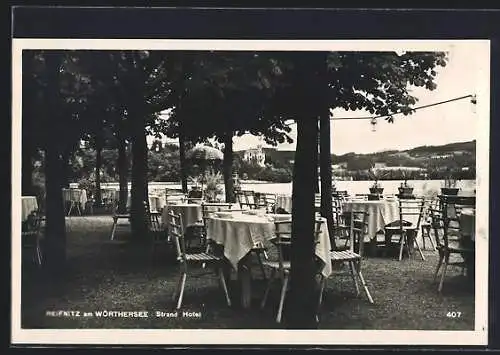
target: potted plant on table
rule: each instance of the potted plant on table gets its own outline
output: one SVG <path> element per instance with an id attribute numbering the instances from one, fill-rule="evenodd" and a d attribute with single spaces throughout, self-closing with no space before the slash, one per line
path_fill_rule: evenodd
<path id="1" fill-rule="evenodd" d="M 403 181 L 398 189 L 400 197 L 412 197 L 413 195 L 413 186 L 412 186 L 408 183 L 408 179 L 409 179 L 411 174 L 410 171 L 406 170 L 401 170 L 401 175 L 403 179 Z"/>
<path id="2" fill-rule="evenodd" d="M 379 169 L 375 169 L 371 168 L 369 171 L 369 175 L 372 180 L 374 180 L 374 181 L 373 185 L 369 188 L 370 193 L 373 194 L 380 195 L 382 194 L 384 189 L 379 183 L 379 179 L 383 177 L 384 175 L 383 171 Z"/>
<path id="3" fill-rule="evenodd" d="M 335 177 L 332 177 L 332 180 L 331 191 L 334 192 L 337 190 L 336 182 Z"/>
<path id="4" fill-rule="evenodd" d="M 445 178 L 444 183 L 444 187 L 441 188 L 441 193 L 444 195 L 454 195 L 454 196 L 458 195 L 459 189 L 457 186 L 457 179 L 456 179 L 450 174 Z"/>
<path id="5" fill-rule="evenodd" d="M 205 188 L 204 193 L 205 199 L 209 202 L 217 202 L 217 196 L 223 192 L 222 188 L 220 186 L 223 180 L 222 176 L 219 172 L 213 173 L 211 172 L 205 176 Z"/>

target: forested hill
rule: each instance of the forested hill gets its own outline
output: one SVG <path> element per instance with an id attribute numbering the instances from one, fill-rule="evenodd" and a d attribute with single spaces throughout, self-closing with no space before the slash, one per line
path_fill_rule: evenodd
<path id="1" fill-rule="evenodd" d="M 473 141 L 459 142 L 436 146 L 421 146 L 405 150 L 393 150 L 364 154 L 360 154 L 352 152 L 341 155 L 332 155 L 332 164 L 338 164 L 347 163 L 349 170 L 367 169 L 375 163 L 384 163 L 388 166 L 409 166 L 427 168 L 429 167 L 430 162 L 439 162 L 439 164 L 454 169 L 460 167 L 475 167 L 476 140 Z M 289 163 L 293 162 L 295 151 L 283 151 L 272 148 L 263 148 L 267 159 L 272 162 Z"/>

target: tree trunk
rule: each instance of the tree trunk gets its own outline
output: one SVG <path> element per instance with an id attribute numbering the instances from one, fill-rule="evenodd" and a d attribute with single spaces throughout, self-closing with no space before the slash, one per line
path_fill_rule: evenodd
<path id="1" fill-rule="evenodd" d="M 47 134 L 44 141 L 45 147 L 45 176 L 46 202 L 46 235 L 44 244 L 45 258 L 45 265 L 50 271 L 52 276 L 58 276 L 65 270 L 66 250 L 65 209 L 62 193 L 62 182 L 64 171 L 63 153 L 65 148 L 61 141 Z M 54 127 L 57 127 L 60 131 L 64 131 L 65 125 L 60 113 L 61 103 L 59 95 L 60 91 L 60 66 L 62 58 L 61 54 L 57 52 L 48 52 L 45 57 L 46 65 L 46 71 L 48 75 L 47 100 L 47 113 L 53 121 Z"/>
<path id="2" fill-rule="evenodd" d="M 224 147 L 223 168 L 223 172 L 225 191 L 225 196 L 226 202 L 233 203 L 235 202 L 235 197 L 234 190 L 232 173 L 233 157 L 233 132 L 231 131 L 226 133 L 224 137 Z"/>
<path id="3" fill-rule="evenodd" d="M 145 127 L 145 121 L 144 114 L 138 114 L 130 115 L 130 119 L 132 124 L 132 175 L 131 198 L 131 218 L 132 240 L 139 242 L 147 242 L 147 224 L 145 204 L 148 200 L 147 169 L 148 169 L 147 160 L 147 147 Z"/>
<path id="4" fill-rule="evenodd" d="M 23 141 L 22 152 L 22 195 L 32 195 L 35 193 L 33 185 L 33 172 L 34 168 L 33 167 L 32 150 L 28 141 Z"/>
<path id="5" fill-rule="evenodd" d="M 69 188 L 70 172 L 70 165 L 69 161 L 71 154 L 72 153 L 68 150 L 64 150 L 62 154 L 62 165 L 63 163 L 62 170 L 62 180 L 61 178 L 62 187 L 67 188 Z"/>
<path id="6" fill-rule="evenodd" d="M 284 319 L 289 329 L 312 329 L 317 327 L 315 316 L 317 308 L 317 302 L 315 274 L 315 247 L 314 238 L 315 216 L 315 177 L 317 180 L 317 162 L 318 158 L 317 139 L 317 125 L 313 119 L 300 119 L 297 126 L 298 134 L 294 165 L 292 200 L 292 232 L 290 289 L 286 311 Z"/>
<path id="7" fill-rule="evenodd" d="M 95 177 L 95 205 L 100 207 L 101 206 L 102 206 L 101 183 L 101 178 L 102 156 L 102 146 L 101 142 L 96 142 L 96 156 Z"/>
<path id="8" fill-rule="evenodd" d="M 128 168 L 127 147 L 125 139 L 121 138 L 119 139 L 118 154 L 118 158 L 119 182 L 119 188 L 120 186 L 119 194 L 118 213 L 126 213 L 128 196 Z"/>
<path id="9" fill-rule="evenodd" d="M 325 112 L 320 117 L 320 164 L 321 186 L 321 214 L 327 221 L 328 229 L 332 248 L 335 248 L 335 230 L 333 214 L 332 195 L 332 173 L 331 166 L 330 123 L 330 119 L 328 110 L 328 106 L 325 106 Z"/>
<path id="10" fill-rule="evenodd" d="M 294 78 L 294 85 L 295 89 L 290 100 L 294 100 L 295 113 L 297 124 L 297 144 L 294 165 L 292 195 L 292 216 L 290 289 L 286 304 L 284 321 L 288 329 L 315 329 L 318 325 L 316 320 L 319 298 L 319 285 L 316 278 L 318 272 L 315 257 L 315 192 L 318 181 L 318 119 L 323 111 L 324 98 L 319 97 L 325 92 L 318 94 L 318 83 L 324 81 L 325 53 L 315 52 L 301 52 L 293 55 L 295 63 Z"/>
<path id="11" fill-rule="evenodd" d="M 181 127 L 179 127 L 179 151 L 180 169 L 181 181 L 182 189 L 183 193 L 188 193 L 187 170 L 186 159 L 185 152 L 186 154 L 186 149 L 185 138 L 182 125 L 182 122 L 180 123 Z"/>
<path id="12" fill-rule="evenodd" d="M 45 171 L 46 177 L 45 181 L 46 193 L 46 235 L 44 249 L 45 247 L 45 258 L 46 266 L 55 272 L 62 270 L 65 259 L 66 242 L 65 223 L 65 212 L 62 191 L 62 179 L 64 163 L 61 155 L 56 147 L 51 147 L 45 150 Z"/>

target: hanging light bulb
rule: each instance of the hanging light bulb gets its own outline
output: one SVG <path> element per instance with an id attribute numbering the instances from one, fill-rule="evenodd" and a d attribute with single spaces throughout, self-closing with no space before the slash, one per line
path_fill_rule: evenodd
<path id="1" fill-rule="evenodd" d="M 476 111 L 477 99 L 476 94 L 473 94 L 470 101 L 473 106 L 472 107 L 472 111 L 475 115 Z"/>
<path id="2" fill-rule="evenodd" d="M 372 132 L 375 132 L 376 130 L 377 121 L 375 117 L 373 117 L 372 119 L 371 117 L 370 123 L 372 127 Z"/>

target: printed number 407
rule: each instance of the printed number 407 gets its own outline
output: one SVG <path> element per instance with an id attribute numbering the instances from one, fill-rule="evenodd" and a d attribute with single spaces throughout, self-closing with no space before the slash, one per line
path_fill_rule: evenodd
<path id="1" fill-rule="evenodd" d="M 455 311 L 448 311 L 447 313 L 447 317 L 450 318 L 460 318 L 461 316 L 461 312 Z"/>

